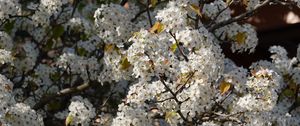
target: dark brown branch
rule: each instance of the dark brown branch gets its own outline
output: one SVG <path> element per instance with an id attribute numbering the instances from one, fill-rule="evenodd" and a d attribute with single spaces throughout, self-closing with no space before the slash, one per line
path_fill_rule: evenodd
<path id="1" fill-rule="evenodd" d="M 258 5 L 252 10 L 246 12 L 240 15 L 229 19 L 218 23 L 208 28 L 209 31 L 212 32 L 217 29 L 232 23 L 235 22 L 243 20 L 251 16 L 259 9 L 267 5 L 274 0 L 264 0 L 266 1 L 262 1 L 264 2 Z"/>
<path id="2" fill-rule="evenodd" d="M 151 3 L 151 1 L 149 0 L 147 0 L 147 7 L 146 7 L 148 19 L 150 24 L 150 27 L 154 26 L 153 25 L 151 16 L 149 7 Z"/>
<path id="3" fill-rule="evenodd" d="M 131 19 L 131 23 L 132 22 L 136 21 L 138 17 L 142 14 L 148 10 L 146 9 L 143 10 L 137 13 L 133 19 Z"/>
<path id="4" fill-rule="evenodd" d="M 189 61 L 188 57 L 184 54 L 183 50 L 181 49 L 179 44 L 176 38 L 175 33 L 174 35 L 171 31 L 169 32 L 170 34 L 174 39 L 177 47 L 180 53 L 184 58 L 187 63 Z"/>
<path id="5" fill-rule="evenodd" d="M 74 5 L 71 15 L 71 17 L 72 19 L 78 6 L 80 2 L 80 0 L 75 0 L 73 4 L 73 7 Z"/>
<path id="6" fill-rule="evenodd" d="M 180 93 L 185 87 L 185 86 L 191 79 L 194 75 L 196 71 L 195 71 L 190 74 L 189 75 L 187 81 L 179 88 L 181 89 L 179 89 L 174 93 L 176 94 Z"/>
<path id="7" fill-rule="evenodd" d="M 227 6 L 218 12 L 216 16 L 215 16 L 211 22 L 211 23 L 208 24 L 207 27 L 211 27 L 211 24 L 212 26 L 214 22 L 215 24 L 215 22 L 220 15 L 227 9 L 229 8 L 229 5 L 227 5 Z"/>
<path id="8" fill-rule="evenodd" d="M 164 75 L 160 75 L 159 78 L 162 83 L 167 90 L 168 91 L 170 92 L 173 97 L 173 98 L 178 105 L 178 106 L 182 106 L 181 105 L 184 101 L 177 100 L 179 99 L 175 96 L 177 95 L 171 90 L 173 89 L 170 89 L 166 83 L 164 81 Z M 185 117 L 184 116 L 181 111 L 180 109 L 176 111 L 179 115 L 184 121 L 185 122 L 189 122 L 187 118 Z"/>

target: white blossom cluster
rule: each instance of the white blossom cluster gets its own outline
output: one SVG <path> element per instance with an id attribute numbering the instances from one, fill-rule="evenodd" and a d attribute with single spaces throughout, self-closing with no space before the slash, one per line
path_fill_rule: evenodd
<path id="1" fill-rule="evenodd" d="M 133 27 L 134 29 L 134 24 L 131 23 L 130 19 L 131 19 L 133 15 L 131 13 L 121 6 L 116 4 L 110 4 L 108 5 L 102 5 L 102 7 L 97 9 L 95 12 L 94 16 L 95 20 L 95 25 L 97 28 L 98 34 L 102 39 L 103 37 L 104 42 L 110 44 L 116 44 L 119 46 L 123 46 L 122 43 L 124 43 L 128 40 L 132 33 Z"/>
<path id="2" fill-rule="evenodd" d="M 68 118 L 66 117 L 72 118 L 70 122 L 71 125 L 89 125 L 89 123 L 94 116 L 95 118 L 95 108 L 93 108 L 93 106 L 88 100 L 88 99 L 83 98 L 80 96 L 75 96 L 71 98 L 71 103 L 68 108 L 69 112 L 65 111 L 54 114 L 59 118 L 63 119 Z"/>
<path id="3" fill-rule="evenodd" d="M 32 126 L 55 125 L 60 124 L 81 126 L 96 125 L 128 126 L 177 125 L 229 126 L 234 125 L 260 126 L 269 125 L 300 125 L 299 93 L 300 83 L 300 45 L 297 51 L 297 56 L 291 58 L 287 57 L 288 52 L 282 46 L 272 46 L 269 50 L 272 54 L 271 61 L 261 60 L 255 62 L 248 68 L 238 66 L 224 54 L 222 44 L 231 44 L 231 51 L 241 53 L 246 52 L 253 53 L 258 43 L 255 28 L 249 24 L 235 21 L 227 24 L 232 18 L 230 5 L 233 1 L 215 0 L 211 1 L 185 0 L 150 0 L 130 1 L 124 5 L 117 4 L 112 2 L 93 0 L 46 0 L 34 1 L 0 0 L 0 126 Z M 264 0 L 243 0 L 246 11 L 255 9 Z M 294 1 L 297 5 L 300 1 Z"/>
<path id="4" fill-rule="evenodd" d="M 46 26 L 50 25 L 50 17 L 52 16 L 56 17 L 55 16 L 59 14 L 60 11 L 62 11 L 61 5 L 62 7 L 62 5 L 67 3 L 69 1 L 67 0 L 54 0 L 56 1 L 50 0 L 41 0 L 39 4 L 38 3 L 37 12 L 36 10 L 33 16 L 32 14 L 32 19 L 35 25 L 38 26 L 36 25 Z"/>
<path id="5" fill-rule="evenodd" d="M 31 107 L 23 103 L 16 103 L 16 102 L 13 97 L 14 97 L 12 94 L 13 87 L 13 83 L 4 76 L 2 75 L 0 75 L 0 85 L 1 83 L 0 90 L 0 97 L 1 101 L 0 108 L 0 120 L 2 125 L 7 126 L 21 125 L 28 126 L 44 126 L 43 119 L 40 114 L 36 113 L 36 111 L 30 108 Z"/>
<path id="6" fill-rule="evenodd" d="M 258 39 L 256 35 L 256 33 L 254 27 L 249 24 L 240 25 L 236 23 L 233 23 L 217 30 L 217 35 L 221 36 L 221 39 L 225 39 L 227 36 L 228 41 L 232 42 L 231 43 L 231 50 L 234 52 L 244 52 L 248 51 L 251 53 L 255 51 L 255 47 L 256 47 L 258 43 Z"/>
<path id="7" fill-rule="evenodd" d="M 0 9 L 0 20 L 5 19 L 9 19 L 11 15 L 12 16 L 16 16 L 21 13 L 21 5 L 19 4 L 19 0 L 8 0 L 10 1 L 5 0 L 1 0 L 0 3 L 1 4 Z"/>

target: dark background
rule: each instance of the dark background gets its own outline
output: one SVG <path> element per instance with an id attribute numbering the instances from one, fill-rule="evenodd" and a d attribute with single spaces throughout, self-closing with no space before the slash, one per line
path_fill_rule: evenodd
<path id="1" fill-rule="evenodd" d="M 268 50 L 270 46 L 275 45 L 280 45 L 284 47 L 288 52 L 288 57 L 295 57 L 296 55 L 298 45 L 300 42 L 300 9 L 294 6 L 271 5 L 273 6 L 267 6 L 259 9 L 255 15 L 247 20 L 248 23 L 250 23 L 256 27 L 257 33 L 259 39 L 259 43 L 257 47 L 255 52 L 251 54 L 245 53 L 236 54 L 231 52 L 229 43 L 222 45 L 226 56 L 234 60 L 237 65 L 246 67 L 250 66 L 252 62 L 262 59 L 270 60 L 270 54 Z M 234 10 L 233 15 L 237 15 L 245 11 L 242 7 L 238 6 L 234 6 L 233 9 Z M 293 19 L 292 23 L 289 19 Z"/>

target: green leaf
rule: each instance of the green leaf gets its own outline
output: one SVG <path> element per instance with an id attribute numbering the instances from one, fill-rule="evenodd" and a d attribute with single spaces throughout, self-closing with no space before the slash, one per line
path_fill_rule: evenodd
<path id="1" fill-rule="evenodd" d="M 90 35 L 84 34 L 80 34 L 80 39 L 85 41 L 88 40 L 89 36 Z"/>
<path id="2" fill-rule="evenodd" d="M 51 80 L 56 81 L 60 79 L 60 74 L 58 72 L 54 72 L 56 73 L 50 74 L 50 79 L 53 79 Z"/>
<path id="3" fill-rule="evenodd" d="M 283 95 L 287 97 L 293 97 L 295 93 L 293 90 L 286 88 L 288 89 L 284 89 L 282 92 Z"/>
<path id="4" fill-rule="evenodd" d="M 49 51 L 50 50 L 53 48 L 54 42 L 52 39 L 50 39 L 46 42 L 45 49 L 45 50 Z"/>
<path id="5" fill-rule="evenodd" d="M 53 27 L 52 32 L 52 37 L 54 38 L 58 38 L 63 35 L 64 31 L 64 27 L 62 25 L 58 25 L 58 26 Z"/>

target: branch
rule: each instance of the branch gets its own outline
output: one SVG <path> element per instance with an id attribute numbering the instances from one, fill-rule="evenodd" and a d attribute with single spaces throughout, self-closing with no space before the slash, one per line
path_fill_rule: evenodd
<path id="1" fill-rule="evenodd" d="M 72 19 L 78 6 L 81 1 L 79 0 L 75 0 L 73 4 L 73 9 L 71 15 L 71 17 Z"/>
<path id="2" fill-rule="evenodd" d="M 169 86 L 165 83 L 163 77 L 164 79 L 164 75 L 160 75 L 159 78 L 159 79 L 167 90 L 168 91 L 170 92 L 173 97 L 173 98 L 178 105 L 178 106 L 182 106 L 180 105 L 184 102 L 178 100 L 178 97 L 177 99 L 176 94 L 172 91 L 173 90 L 169 88 L 171 87 L 167 87 Z M 187 118 L 185 117 L 184 116 L 181 111 L 180 109 L 176 111 L 179 115 L 184 121 L 185 122 L 189 122 Z"/>
<path id="3" fill-rule="evenodd" d="M 146 9 L 145 9 L 141 11 L 136 14 L 134 18 L 131 19 L 131 23 L 132 22 L 136 21 L 138 17 L 142 14 L 148 10 Z"/>
<path id="4" fill-rule="evenodd" d="M 149 0 L 147 0 L 147 7 L 146 7 L 148 19 L 150 24 L 150 29 L 153 25 L 152 21 L 149 7 L 151 3 L 151 1 Z"/>
<path id="5" fill-rule="evenodd" d="M 232 23 L 235 22 L 243 20 L 246 18 L 250 17 L 251 16 L 259 9 L 267 5 L 274 0 L 265 0 L 264 2 L 258 5 L 252 10 L 246 12 L 240 15 L 229 19 L 218 23 L 208 28 L 209 31 L 212 32 L 217 29 Z"/>
<path id="6" fill-rule="evenodd" d="M 83 91 L 89 88 L 92 85 L 88 82 L 86 83 L 85 83 L 76 87 L 72 87 L 64 89 L 60 91 L 55 94 L 54 94 L 47 96 L 43 97 L 45 98 L 41 98 L 41 100 L 37 103 L 34 105 L 33 109 L 37 110 L 38 109 L 42 108 L 45 105 L 50 101 L 55 98 L 67 95 L 72 94 Z"/>
<path id="7" fill-rule="evenodd" d="M 227 9 L 229 8 L 229 5 L 227 5 L 227 6 L 218 12 L 216 16 L 215 16 L 211 22 L 211 23 L 208 24 L 207 27 L 212 27 L 210 26 L 214 24 L 212 23 L 217 23 L 215 22 L 220 15 Z"/>
<path id="8" fill-rule="evenodd" d="M 180 53 L 184 58 L 187 63 L 189 61 L 188 57 L 184 54 L 183 50 L 181 49 L 179 44 L 176 38 L 175 33 L 174 35 L 171 31 L 169 32 L 172 37 L 174 38 L 176 45 L 179 50 Z"/>
<path id="9" fill-rule="evenodd" d="M 193 71 L 192 73 L 188 75 L 188 79 L 187 80 L 180 88 L 181 89 L 179 89 L 174 93 L 176 94 L 180 93 L 185 87 L 185 86 L 191 79 L 194 75 L 196 71 Z"/>

